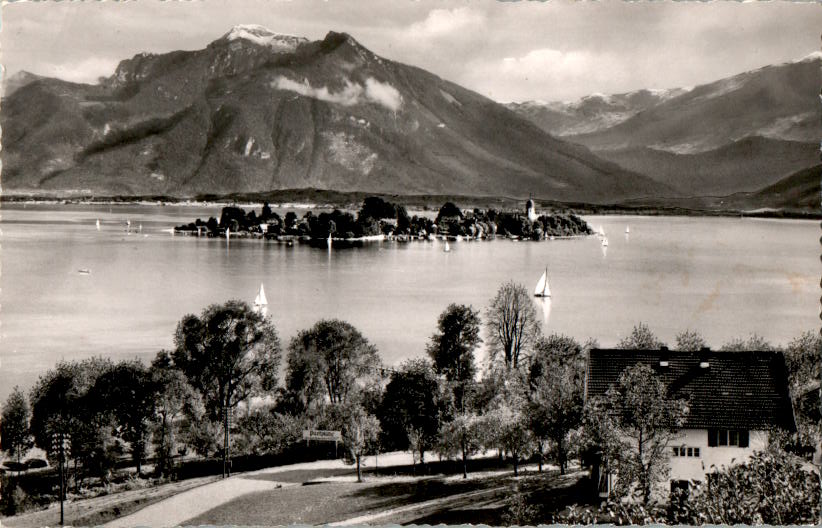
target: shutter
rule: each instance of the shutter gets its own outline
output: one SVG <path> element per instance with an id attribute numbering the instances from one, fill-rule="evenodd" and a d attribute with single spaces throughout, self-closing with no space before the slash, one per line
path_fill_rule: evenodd
<path id="1" fill-rule="evenodd" d="M 708 429 L 708 445 L 709 447 L 713 447 L 717 446 L 717 431 L 714 429 Z"/>
<path id="2" fill-rule="evenodd" d="M 747 448 L 749 445 L 749 431 L 747 430 L 740 430 L 739 433 L 739 447 L 743 448 Z"/>

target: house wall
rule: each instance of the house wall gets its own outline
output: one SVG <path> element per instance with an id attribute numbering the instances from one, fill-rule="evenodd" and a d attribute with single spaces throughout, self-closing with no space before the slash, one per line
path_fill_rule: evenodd
<path id="1" fill-rule="evenodd" d="M 766 431 L 749 431 L 749 446 L 745 448 L 734 446 L 724 446 L 708 447 L 708 429 L 695 429 L 691 430 L 683 430 L 680 437 L 669 443 L 670 469 L 670 480 L 692 480 L 705 481 L 705 474 L 720 470 L 725 467 L 745 462 L 754 452 L 763 450 L 767 447 L 768 435 Z M 673 446 L 700 447 L 700 457 L 676 457 L 671 453 Z"/>

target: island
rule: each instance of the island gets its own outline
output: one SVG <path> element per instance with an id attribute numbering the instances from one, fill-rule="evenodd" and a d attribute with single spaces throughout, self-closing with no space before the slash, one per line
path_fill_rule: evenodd
<path id="1" fill-rule="evenodd" d="M 443 204 L 436 215 L 409 215 L 404 205 L 392 203 L 376 196 L 365 198 L 357 214 L 339 209 L 319 212 L 315 209 L 308 209 L 301 218 L 292 210 L 282 217 L 265 202 L 260 213 L 235 205 L 223 207 L 220 218 L 198 219 L 191 223 L 174 227 L 175 233 L 212 237 L 253 237 L 284 241 L 302 240 L 307 241 L 357 241 L 389 239 L 403 241 L 437 238 L 452 239 L 486 239 L 501 237 L 522 240 L 539 240 L 595 234 L 590 226 L 580 217 L 570 212 L 552 212 L 548 214 L 536 214 L 533 201 L 528 199 L 525 212 L 472 209 L 463 211 L 451 201 Z"/>

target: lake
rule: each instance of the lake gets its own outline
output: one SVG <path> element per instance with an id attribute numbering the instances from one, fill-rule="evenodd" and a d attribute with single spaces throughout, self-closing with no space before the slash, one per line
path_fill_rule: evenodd
<path id="1" fill-rule="evenodd" d="M 482 312 L 503 281 L 514 280 L 532 289 L 547 265 L 553 295 L 549 305 L 538 306 L 546 319 L 544 331 L 568 334 L 580 340 L 596 338 L 602 346 L 614 346 L 637 322 L 646 322 L 660 338 L 671 344 L 677 332 L 689 328 L 699 331 L 714 348 L 733 338 L 757 333 L 776 344 L 785 344 L 802 332 L 818 328 L 819 233 L 818 222 L 743 218 L 586 216 L 592 227 L 603 226 L 610 240 L 606 253 L 597 237 L 536 242 L 502 240 L 452 243 L 448 254 L 439 242 L 374 242 L 359 248 L 325 250 L 296 243 L 293 247 L 251 239 L 224 240 L 169 235 L 163 229 L 219 213 L 219 208 L 140 205 L 2 205 L 2 274 L 0 278 L 0 398 L 4 399 L 16 383 L 26 388 L 57 361 L 100 355 L 118 359 L 138 357 L 148 360 L 160 349 L 171 347 L 175 325 L 186 313 L 198 313 L 208 304 L 236 298 L 251 302 L 264 282 L 271 316 L 285 345 L 297 332 L 322 318 L 343 318 L 356 326 L 377 346 L 387 365 L 422 355 L 440 313 L 452 302 L 469 304 Z M 125 220 L 131 220 L 132 234 L 125 233 Z"/>

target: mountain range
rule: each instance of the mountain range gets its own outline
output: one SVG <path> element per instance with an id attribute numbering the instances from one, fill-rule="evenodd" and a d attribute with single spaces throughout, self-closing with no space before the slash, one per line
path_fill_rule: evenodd
<path id="1" fill-rule="evenodd" d="M 378 57 L 347 34 L 332 32 L 319 41 L 277 34 L 258 26 L 237 26 L 202 50 L 138 55 L 120 63 L 113 74 L 94 86 L 29 75 L 8 84 L 0 120 L 3 130 L 3 188 L 12 194 L 165 195 L 178 197 L 307 188 L 403 194 L 534 195 L 551 199 L 599 202 L 671 193 L 669 186 L 600 158 L 584 146 L 558 139 L 504 106 L 421 69 Z"/>
<path id="2" fill-rule="evenodd" d="M 822 113 L 817 94 L 822 83 L 822 53 L 814 53 L 800 60 L 765 67 L 699 86 L 664 90 L 645 90 L 615 95 L 596 94 L 571 102 L 541 102 L 511 103 L 508 107 L 557 137 L 587 146 L 597 155 L 674 188 L 683 196 L 719 196 L 742 192 L 754 193 L 819 163 L 818 139 Z"/>
<path id="3" fill-rule="evenodd" d="M 822 83 L 822 53 L 792 62 L 769 66 L 698 86 L 610 95 L 594 94 L 573 102 L 498 103 L 426 71 L 375 55 L 346 33 L 330 32 L 320 41 L 276 33 L 257 25 L 236 26 L 202 50 L 137 55 L 120 63 L 112 75 L 95 84 L 78 84 L 21 71 L 5 81 L 0 122 L 3 132 L 3 193 L 21 196 L 167 196 L 183 198 L 211 195 L 263 193 L 286 189 L 313 189 L 406 195 L 533 196 L 546 200 L 598 204 L 635 203 L 691 203 L 770 208 L 772 192 L 781 196 L 778 207 L 805 209 L 817 199 L 809 196 L 816 188 L 808 175 L 818 171 L 817 129 L 822 117 L 816 94 Z"/>

